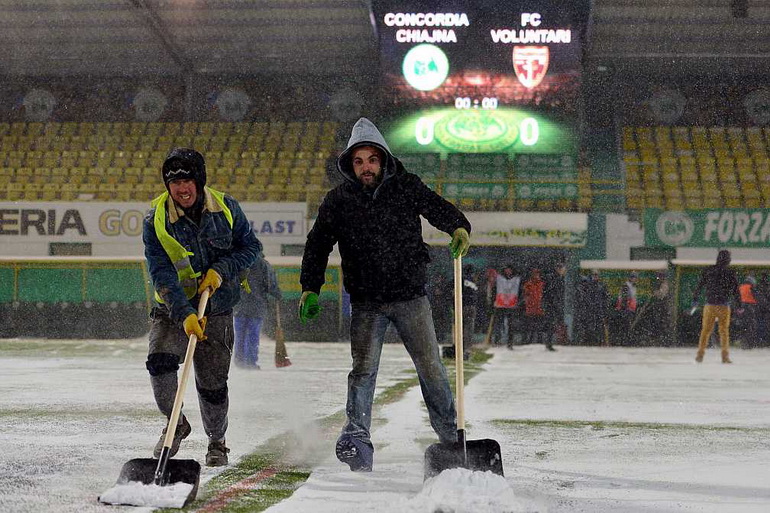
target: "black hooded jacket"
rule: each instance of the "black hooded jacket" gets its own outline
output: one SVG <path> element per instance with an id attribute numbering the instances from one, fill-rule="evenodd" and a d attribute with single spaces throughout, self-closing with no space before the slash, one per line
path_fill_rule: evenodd
<path id="1" fill-rule="evenodd" d="M 729 251 L 724 250 L 720 250 L 717 258 L 716 265 L 709 267 L 704 270 L 698 283 L 693 293 L 693 301 L 697 301 L 701 292 L 705 287 L 706 295 L 706 304 L 715 305 L 728 305 L 731 298 L 735 298 L 736 302 L 740 300 L 739 285 L 735 271 L 728 267 L 731 260 Z"/>
<path id="2" fill-rule="evenodd" d="M 426 295 L 426 270 L 429 259 L 428 249 L 422 237 L 421 215 L 432 225 L 449 234 L 463 226 L 470 234 L 471 226 L 466 217 L 453 205 L 428 188 L 416 175 L 407 172 L 401 162 L 393 156 L 380 132 L 369 120 L 362 118 L 355 124 L 347 148 L 338 158 L 338 168 L 345 181 L 327 194 L 319 208 L 317 219 L 307 238 L 302 264 L 301 281 L 303 291 L 319 292 L 324 282 L 324 273 L 334 244 L 338 244 L 342 260 L 343 282 L 353 302 L 373 301 L 380 302 L 403 301 Z M 384 151 L 383 180 L 374 191 L 367 191 L 355 177 L 350 159 L 353 148 L 366 145 L 374 146 Z"/>

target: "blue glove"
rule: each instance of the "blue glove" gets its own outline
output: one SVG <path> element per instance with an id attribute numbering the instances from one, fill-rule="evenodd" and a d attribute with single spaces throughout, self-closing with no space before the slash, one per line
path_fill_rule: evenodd
<path id="1" fill-rule="evenodd" d="M 299 316 L 302 323 L 305 323 L 309 320 L 315 319 L 320 314 L 320 307 L 318 303 L 318 296 L 315 292 L 305 291 L 302 295 L 299 304 Z"/>

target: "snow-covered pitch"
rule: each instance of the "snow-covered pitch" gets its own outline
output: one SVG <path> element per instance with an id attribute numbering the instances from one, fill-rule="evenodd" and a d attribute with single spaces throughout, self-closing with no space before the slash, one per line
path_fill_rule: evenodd
<path id="1" fill-rule="evenodd" d="M 710 349 L 703 364 L 694 363 L 695 348 L 629 348 L 559 347 L 556 353 L 547 353 L 542 346 L 516 346 L 513 351 L 492 347 L 493 358 L 465 389 L 468 439 L 493 438 L 502 446 L 505 477 L 457 470 L 423 483 L 423 451 L 434 439 L 417 386 L 399 400 L 380 409 L 374 421 L 375 464 L 372 473 L 352 473 L 335 459 L 329 443 L 328 458 L 315 467 L 309 479 L 291 497 L 267 510 L 271 513 L 353 513 L 368 512 L 431 513 L 438 511 L 489 513 L 529 511 L 568 512 L 767 512 L 770 504 L 770 350 L 732 351 L 733 365 L 720 364 L 718 349 Z M 0 340 L 0 512 L 109 512 L 116 508 L 97 503 L 97 496 L 114 485 L 122 464 L 134 457 L 149 457 L 164 424 L 156 411 L 145 367 L 146 339 L 111 341 Z M 266 338 L 261 347 L 262 371 L 232 370 L 230 427 L 227 435 L 233 462 L 273 436 L 298 431 L 304 441 L 293 449 L 298 460 L 318 444 L 312 421 L 344 408 L 347 372 L 351 363 L 347 343 L 288 343 L 293 366 L 278 370 L 272 365 L 273 342 Z M 383 355 L 378 392 L 405 376 L 413 366 L 401 345 L 387 344 Z M 194 429 L 177 457 L 203 459 L 207 442 L 201 428 L 194 386 L 189 386 L 185 410 Z M 201 489 L 218 470 L 203 469 Z"/>

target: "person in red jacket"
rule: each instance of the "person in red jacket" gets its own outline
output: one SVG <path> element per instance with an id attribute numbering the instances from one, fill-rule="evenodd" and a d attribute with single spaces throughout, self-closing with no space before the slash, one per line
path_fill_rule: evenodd
<path id="1" fill-rule="evenodd" d="M 548 351 L 554 351 L 552 344 L 551 336 L 547 336 L 545 322 L 545 311 L 543 307 L 543 298 L 545 286 L 545 282 L 541 277 L 539 269 L 535 268 L 530 271 L 530 278 L 522 285 L 523 292 L 524 310 L 526 331 L 525 340 L 526 344 L 538 342 L 542 339 Z"/>
<path id="2" fill-rule="evenodd" d="M 748 275 L 739 287 L 740 301 L 740 309 L 736 312 L 741 322 L 742 327 L 741 346 L 744 349 L 750 349 L 757 346 L 758 319 L 757 318 L 758 307 L 757 300 L 754 293 L 754 288 L 756 284 L 756 280 L 752 275 Z"/>

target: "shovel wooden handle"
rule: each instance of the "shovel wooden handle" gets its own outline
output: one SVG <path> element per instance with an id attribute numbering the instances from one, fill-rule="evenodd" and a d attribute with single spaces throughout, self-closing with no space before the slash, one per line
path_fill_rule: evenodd
<path id="1" fill-rule="evenodd" d="M 168 462 L 170 450 L 176 431 L 184 398 L 186 386 L 191 369 L 193 365 L 193 359 L 198 339 L 195 334 L 190 334 L 188 344 L 183 365 L 182 374 L 179 380 L 171 415 L 168 424 L 161 454 L 155 476 L 155 484 L 160 485 L 165 485 L 164 480 L 167 480 L 166 466 Z M 197 316 L 199 320 L 203 318 L 210 295 L 211 288 L 207 288 L 201 295 L 199 300 Z"/>
<path id="2" fill-rule="evenodd" d="M 455 355 L 456 377 L 456 394 L 457 426 L 459 431 L 464 431 L 465 427 L 464 400 L 464 364 L 462 298 L 462 257 L 458 256 L 454 261 L 454 335 Z"/>

